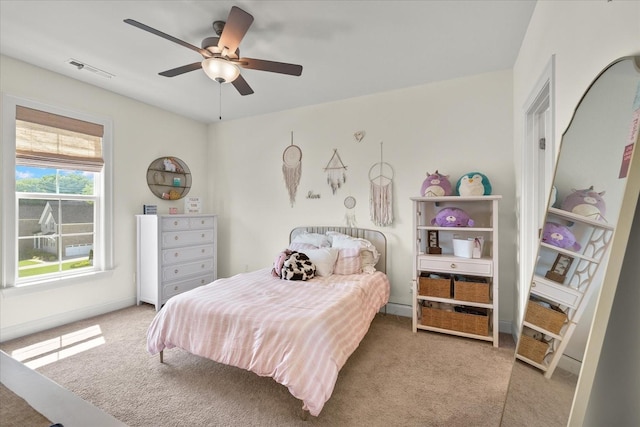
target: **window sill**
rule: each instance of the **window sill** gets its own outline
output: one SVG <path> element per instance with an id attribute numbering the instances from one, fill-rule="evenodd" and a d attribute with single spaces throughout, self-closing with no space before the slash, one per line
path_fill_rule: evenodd
<path id="1" fill-rule="evenodd" d="M 69 277 L 65 277 L 39 282 L 34 282 L 26 284 L 22 284 L 4 288 L 0 290 L 0 294 L 5 298 L 20 296 L 31 293 L 42 292 L 90 281 L 99 280 L 113 276 L 113 270 L 106 270 L 76 275 Z"/>

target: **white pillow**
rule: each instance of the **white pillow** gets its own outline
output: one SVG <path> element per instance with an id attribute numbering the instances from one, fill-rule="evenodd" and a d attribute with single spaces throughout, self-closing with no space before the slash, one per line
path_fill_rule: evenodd
<path id="1" fill-rule="evenodd" d="M 299 252 L 303 252 L 304 250 L 313 249 L 317 249 L 318 247 L 312 244 L 308 243 L 293 242 L 289 244 L 288 249 L 293 250 Z"/>
<path id="2" fill-rule="evenodd" d="M 295 236 L 291 242 L 292 243 L 301 243 L 310 244 L 318 248 L 331 246 L 329 239 L 326 235 L 317 233 L 311 233 L 304 231 Z"/>
<path id="3" fill-rule="evenodd" d="M 369 273 L 375 270 L 375 265 L 378 261 L 380 256 L 374 245 L 368 240 L 360 238 L 356 238 L 337 233 L 332 235 L 332 248 L 360 248 L 361 264 L 363 271 Z"/>
<path id="4" fill-rule="evenodd" d="M 303 250 L 302 253 L 306 254 L 316 267 L 316 275 L 321 276 L 332 276 L 338 255 L 338 249 L 337 249 L 327 247 L 323 248 Z"/>

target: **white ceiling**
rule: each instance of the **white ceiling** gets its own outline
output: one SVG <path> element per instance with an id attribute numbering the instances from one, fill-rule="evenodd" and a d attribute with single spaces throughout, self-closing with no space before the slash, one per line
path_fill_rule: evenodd
<path id="1" fill-rule="evenodd" d="M 535 5 L 535 0 L 407 1 L 137 1 L 60 0 L 28 1 L 0 0 L 0 53 L 206 123 L 218 121 L 222 104 L 222 119 L 228 120 L 355 97 L 492 71 L 512 68 Z M 225 20 L 233 4 L 254 15 L 254 21 L 240 45 L 241 56 L 303 65 L 302 76 L 297 77 L 253 70 L 242 70 L 242 75 L 256 93 L 241 97 L 230 84 L 218 85 L 199 70 L 171 78 L 159 76 L 159 72 L 201 60 L 201 56 L 194 51 L 124 23 L 124 19 L 131 18 L 198 47 L 204 37 L 216 36 L 211 26 L 214 20 Z M 71 58 L 112 74 L 113 78 L 105 78 L 84 69 L 79 70 L 66 62 Z"/>

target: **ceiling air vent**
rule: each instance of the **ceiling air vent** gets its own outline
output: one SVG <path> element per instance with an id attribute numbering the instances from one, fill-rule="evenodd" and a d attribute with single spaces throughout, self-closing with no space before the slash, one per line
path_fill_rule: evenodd
<path id="1" fill-rule="evenodd" d="M 115 76 L 115 75 L 102 70 L 80 61 L 70 58 L 66 62 L 71 65 L 75 67 L 79 70 L 85 70 L 105 78 L 111 78 Z"/>

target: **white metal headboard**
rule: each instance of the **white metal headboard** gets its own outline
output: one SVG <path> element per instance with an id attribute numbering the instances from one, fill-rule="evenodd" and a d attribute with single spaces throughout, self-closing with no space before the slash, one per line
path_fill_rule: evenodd
<path id="1" fill-rule="evenodd" d="M 353 237 L 365 239 L 369 241 L 375 246 L 379 253 L 380 257 L 375 267 L 379 271 L 386 272 L 386 248 L 387 244 L 386 237 L 382 232 L 369 229 L 334 226 L 299 226 L 291 230 L 289 241 L 291 242 L 296 235 L 303 232 L 316 233 L 324 234 L 328 231 L 333 231 L 348 235 Z"/>

